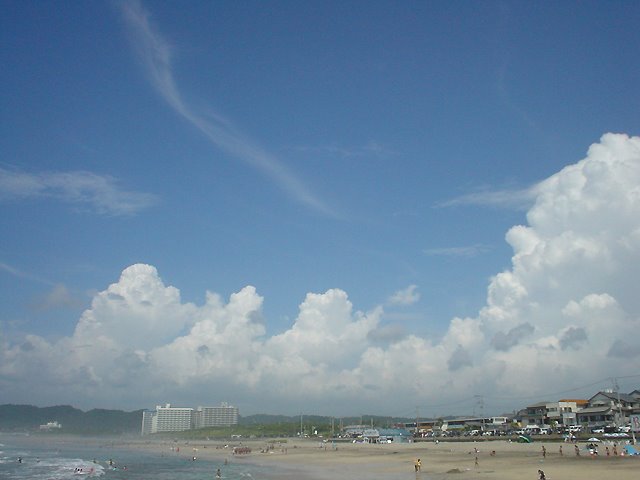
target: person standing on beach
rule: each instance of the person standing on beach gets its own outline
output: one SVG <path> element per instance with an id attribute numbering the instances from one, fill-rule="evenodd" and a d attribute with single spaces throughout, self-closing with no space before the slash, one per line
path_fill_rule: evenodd
<path id="1" fill-rule="evenodd" d="M 574 446 L 576 456 L 580 456 L 580 453 L 578 445 L 577 444 L 575 445 Z"/>
<path id="2" fill-rule="evenodd" d="M 416 473 L 420 472 L 421 468 L 421 460 L 419 457 L 415 462 L 414 466 L 415 470 Z"/>
<path id="3" fill-rule="evenodd" d="M 563 449 L 562 445 L 560 445 L 559 450 L 559 455 L 562 456 L 563 456 Z"/>
<path id="4" fill-rule="evenodd" d="M 546 448 L 543 444 L 542 449 L 542 454 L 543 458 L 546 458 Z"/>

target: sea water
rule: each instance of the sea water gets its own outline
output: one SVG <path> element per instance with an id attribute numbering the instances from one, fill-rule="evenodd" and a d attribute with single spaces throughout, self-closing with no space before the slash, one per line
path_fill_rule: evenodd
<path id="1" fill-rule="evenodd" d="M 166 453 L 152 453 L 137 449 L 128 449 L 108 440 L 87 442 L 83 443 L 81 439 L 47 441 L 46 437 L 41 436 L 9 435 L 0 435 L 0 479 L 5 480 L 215 480 L 218 468 L 224 480 L 258 480 L 267 478 L 254 466 L 242 463 L 207 460 L 198 458 L 194 461 L 192 457 L 168 448 Z M 182 452 L 190 450 L 185 445 Z"/>

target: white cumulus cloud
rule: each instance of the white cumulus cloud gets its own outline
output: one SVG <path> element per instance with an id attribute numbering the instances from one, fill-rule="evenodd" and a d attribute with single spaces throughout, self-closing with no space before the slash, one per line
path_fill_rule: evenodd
<path id="1" fill-rule="evenodd" d="M 337 289 L 307 294 L 291 327 L 269 337 L 262 309 L 263 299 L 251 285 L 225 299 L 209 291 L 202 306 L 182 301 L 178 288 L 165 285 L 154 266 L 136 264 L 124 270 L 119 280 L 94 296 L 91 306 L 81 316 L 73 335 L 53 342 L 31 334 L 20 344 L 0 343 L 0 386 L 8 401 L 30 401 L 35 390 L 50 403 L 61 402 L 134 408 L 170 401 L 191 405 L 228 400 L 251 412 L 321 412 L 350 415 L 361 411 L 397 413 L 422 405 L 445 405 L 437 413 L 468 413 L 469 405 L 455 409 L 460 400 L 482 393 L 488 408 L 509 410 L 523 406 L 528 400 L 499 400 L 503 397 L 547 400 L 546 392 L 561 392 L 608 377 L 636 375 L 640 354 L 634 335 L 640 330 L 640 298 L 637 294 L 637 267 L 640 263 L 640 138 L 608 133 L 588 150 L 586 158 L 564 169 L 537 185 L 535 201 L 527 214 L 527 224 L 511 227 L 505 238 L 514 251 L 510 268 L 495 275 L 488 285 L 486 305 L 474 317 L 453 319 L 442 339 L 393 333 L 393 342 L 379 342 L 384 330 L 382 305 L 365 312 L 354 309 L 346 292 Z M 418 297 L 415 285 L 397 293 L 398 303 L 409 303 Z"/>

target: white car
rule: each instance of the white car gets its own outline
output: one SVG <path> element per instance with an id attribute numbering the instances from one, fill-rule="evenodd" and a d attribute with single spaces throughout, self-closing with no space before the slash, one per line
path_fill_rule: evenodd
<path id="1" fill-rule="evenodd" d="M 616 432 L 612 433 L 605 433 L 603 436 L 606 438 L 629 438 L 629 435 L 625 433 L 619 432 Z"/>

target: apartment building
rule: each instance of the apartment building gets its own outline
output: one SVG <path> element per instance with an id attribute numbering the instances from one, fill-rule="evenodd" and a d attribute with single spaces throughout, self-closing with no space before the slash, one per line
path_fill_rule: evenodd
<path id="1" fill-rule="evenodd" d="M 192 429 L 194 425 L 193 416 L 194 418 L 193 408 L 181 408 L 173 407 L 167 403 L 165 407 L 159 406 L 156 407 L 156 431 L 161 432 L 182 431 Z"/>
<path id="2" fill-rule="evenodd" d="M 194 428 L 194 408 L 172 407 L 170 403 L 164 406 L 157 405 L 155 411 L 143 411 L 141 433 L 144 435 L 151 433 L 184 431 Z"/>
<path id="3" fill-rule="evenodd" d="M 207 407 L 199 406 L 195 412 L 195 428 L 199 428 L 223 426 L 230 426 L 238 424 L 238 408 L 230 405 L 223 401 L 219 406 Z"/>
<path id="4" fill-rule="evenodd" d="M 219 406 L 211 407 L 206 407 L 200 406 L 196 409 L 179 407 L 172 407 L 170 403 L 163 406 L 156 406 L 156 410 L 144 410 L 142 416 L 141 435 L 145 435 L 162 432 L 173 432 L 189 430 L 195 428 L 213 427 L 222 426 L 230 426 L 238 424 L 238 419 L 239 415 L 238 408 L 223 402 Z"/>
<path id="5" fill-rule="evenodd" d="M 156 417 L 156 412 L 151 410 L 144 410 L 143 412 L 141 432 L 141 436 L 148 435 L 154 433 L 153 424 Z M 156 429 L 157 427 L 157 421 L 156 423 Z"/>

